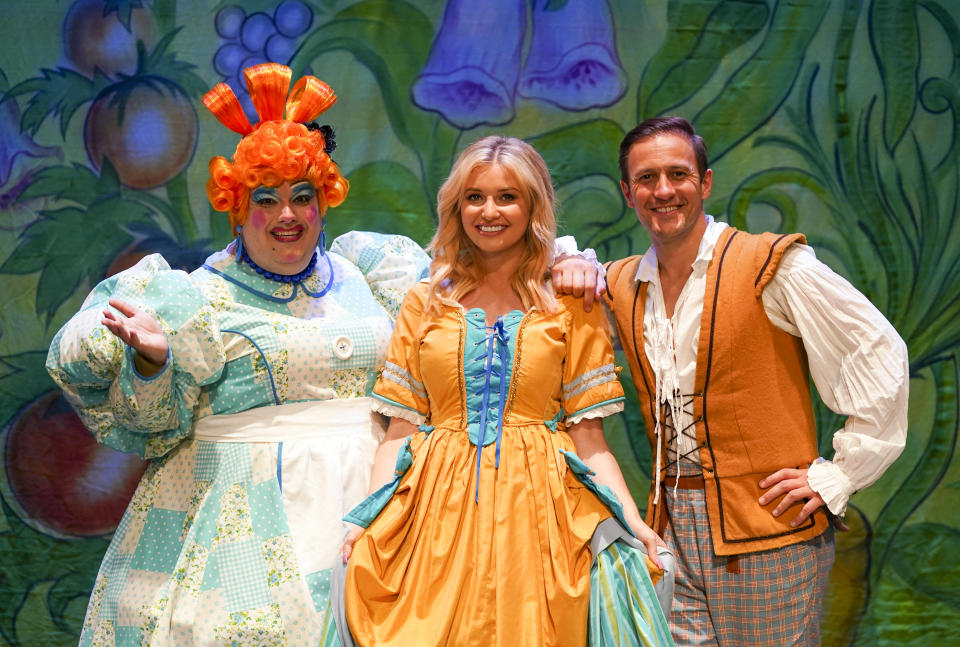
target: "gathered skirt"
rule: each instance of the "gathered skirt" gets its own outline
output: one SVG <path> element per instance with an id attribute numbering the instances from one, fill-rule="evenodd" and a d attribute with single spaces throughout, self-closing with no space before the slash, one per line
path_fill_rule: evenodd
<path id="1" fill-rule="evenodd" d="M 589 644 L 664 645 L 672 643 L 649 573 L 661 574 L 634 542 L 612 541 L 595 558 L 590 546 L 599 525 L 619 514 L 620 505 L 610 490 L 594 482 L 588 467 L 574 454 L 573 442 L 565 431 L 553 432 L 542 424 L 504 425 L 499 461 L 493 444 L 483 449 L 477 482 L 477 451 L 464 430 L 440 427 L 413 435 L 398 455 L 396 478 L 361 504 L 346 519 L 368 527 L 355 544 L 346 575 L 344 598 L 346 619 L 352 639 L 359 645 L 408 645 L 507 646 L 584 645 Z"/>

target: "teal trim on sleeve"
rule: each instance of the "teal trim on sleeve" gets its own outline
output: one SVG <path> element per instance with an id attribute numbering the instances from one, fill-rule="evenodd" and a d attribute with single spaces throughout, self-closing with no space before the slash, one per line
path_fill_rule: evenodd
<path id="1" fill-rule="evenodd" d="M 386 397 L 373 392 L 372 397 L 390 405 L 399 407 L 413 412 L 425 418 L 426 414 L 419 411 L 411 407 L 404 405 Z"/>

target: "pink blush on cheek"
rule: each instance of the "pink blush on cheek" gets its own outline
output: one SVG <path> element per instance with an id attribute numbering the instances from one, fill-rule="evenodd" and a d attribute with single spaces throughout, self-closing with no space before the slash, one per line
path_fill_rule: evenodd
<path id="1" fill-rule="evenodd" d="M 314 206 L 310 206 L 306 213 L 306 219 L 309 224 L 313 224 L 317 221 L 318 217 L 318 209 Z"/>
<path id="2" fill-rule="evenodd" d="M 257 209 L 252 211 L 250 215 L 250 224 L 253 228 L 257 229 L 261 229 L 265 227 L 266 221 L 266 217 L 262 210 Z"/>

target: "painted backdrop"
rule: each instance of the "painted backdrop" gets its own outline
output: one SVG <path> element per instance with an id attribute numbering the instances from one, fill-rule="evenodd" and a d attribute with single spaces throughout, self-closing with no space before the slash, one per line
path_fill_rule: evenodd
<path id="1" fill-rule="evenodd" d="M 200 107 L 201 94 L 220 79 L 239 89 L 238 73 L 246 66 L 272 59 L 318 75 L 335 87 L 341 101 L 325 115 L 337 128 L 337 160 L 352 182 L 349 199 L 328 217 L 332 234 L 355 228 L 405 233 L 424 243 L 433 229 L 433 198 L 458 150 L 481 135 L 499 131 L 532 141 L 548 161 L 562 200 L 561 227 L 607 260 L 644 250 L 648 241 L 617 190 L 616 147 L 623 133 L 645 117 L 673 112 L 690 118 L 708 142 L 715 181 L 709 212 L 747 230 L 804 231 L 823 259 L 874 300 L 908 342 L 912 372 L 909 443 L 903 456 L 876 485 L 854 497 L 846 519 L 853 530 L 841 535 L 824 621 L 825 645 L 960 645 L 960 463 L 957 459 L 960 310 L 960 156 L 957 136 L 960 83 L 960 7 L 951 0 L 239 0 L 206 3 L 170 0 L 4 0 L 0 32 L 0 466 L 0 644 L 74 645 L 100 556 L 144 465 L 139 460 L 96 446 L 42 369 L 49 340 L 97 281 L 158 250 L 175 266 L 191 268 L 230 239 L 226 217 L 211 213 L 204 197 L 207 159 L 232 152 L 237 140 Z M 637 410 L 627 410 L 607 430 L 638 501 L 645 501 L 650 459 Z M 827 457 L 838 416 L 818 407 L 821 450 Z"/>

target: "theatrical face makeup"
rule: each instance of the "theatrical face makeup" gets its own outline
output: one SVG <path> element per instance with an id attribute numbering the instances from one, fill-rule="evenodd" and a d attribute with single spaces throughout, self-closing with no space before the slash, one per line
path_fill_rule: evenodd
<path id="1" fill-rule="evenodd" d="M 249 213 L 242 232 L 243 244 L 252 260 L 258 265 L 271 272 L 282 274 L 295 274 L 305 268 L 312 257 L 322 229 L 322 212 L 315 188 L 306 179 L 292 182 L 287 181 L 276 187 L 260 186 L 251 191 Z"/>

